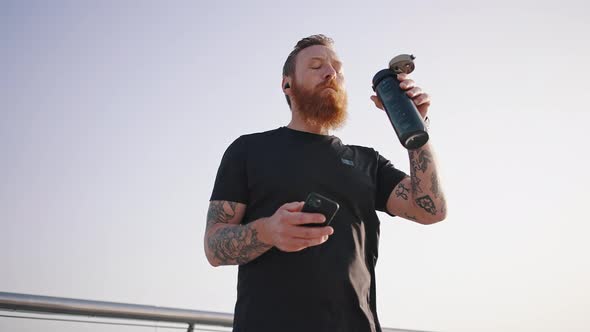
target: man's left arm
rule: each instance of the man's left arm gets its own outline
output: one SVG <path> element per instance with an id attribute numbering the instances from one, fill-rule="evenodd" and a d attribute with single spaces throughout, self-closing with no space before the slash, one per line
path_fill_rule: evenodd
<path id="1" fill-rule="evenodd" d="M 445 219 L 447 210 L 445 197 L 442 190 L 437 170 L 437 165 L 430 141 L 420 148 L 413 150 L 408 150 L 410 165 L 410 177 L 406 176 L 403 180 L 394 187 L 386 203 L 387 212 L 423 224 L 432 224 Z M 398 74 L 400 86 L 412 100 L 416 106 L 422 118 L 426 118 L 430 104 L 430 96 L 422 91 L 406 74 Z M 376 96 L 371 96 L 377 107 L 383 110 L 383 106 Z"/>
<path id="2" fill-rule="evenodd" d="M 395 186 L 390 195 L 387 202 L 387 210 L 392 214 L 423 224 L 430 224 L 445 220 L 447 210 L 445 197 L 441 187 L 436 165 L 435 157 L 431 148 L 431 144 L 427 143 L 421 148 L 414 150 L 409 150 L 409 155 L 411 171 L 410 176 L 406 176 L 400 183 Z"/>

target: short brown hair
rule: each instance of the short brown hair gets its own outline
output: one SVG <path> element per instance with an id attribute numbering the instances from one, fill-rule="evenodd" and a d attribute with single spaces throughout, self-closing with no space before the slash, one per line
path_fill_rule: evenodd
<path id="1" fill-rule="evenodd" d="M 295 59 L 299 52 L 308 47 L 316 45 L 322 45 L 328 47 L 333 47 L 334 42 L 333 39 L 322 34 L 317 34 L 302 39 L 298 41 L 294 48 L 288 56 L 284 64 L 283 69 L 283 76 L 293 76 L 295 72 Z M 291 107 L 291 103 L 288 95 L 285 95 L 288 103 L 289 107 Z"/>

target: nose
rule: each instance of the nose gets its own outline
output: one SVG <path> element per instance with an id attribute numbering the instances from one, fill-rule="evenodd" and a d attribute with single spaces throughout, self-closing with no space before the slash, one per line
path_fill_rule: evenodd
<path id="1" fill-rule="evenodd" d="M 330 80 L 335 78 L 337 74 L 337 72 L 331 64 L 329 64 L 325 66 L 326 69 L 324 73 L 324 80 Z"/>

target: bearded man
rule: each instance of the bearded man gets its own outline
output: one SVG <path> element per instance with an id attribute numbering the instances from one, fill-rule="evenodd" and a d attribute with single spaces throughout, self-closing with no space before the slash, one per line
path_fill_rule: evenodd
<path id="1" fill-rule="evenodd" d="M 234 318 L 234 331 L 244 332 L 283 331 L 381 331 L 376 306 L 375 267 L 378 254 L 379 221 L 376 210 L 423 224 L 430 224 L 443 220 L 446 215 L 446 204 L 436 173 L 436 165 L 429 143 L 418 149 L 409 151 L 410 176 L 395 167 L 383 156 L 371 148 L 344 144 L 329 132 L 344 125 L 347 112 L 347 99 L 342 68 L 331 39 L 323 35 L 313 35 L 299 41 L 287 58 L 283 70 L 282 87 L 293 117 L 288 125 L 269 131 L 241 136 L 228 147 L 220 164 L 210 201 L 205 238 L 205 253 L 211 265 L 239 265 L 237 295 Z M 329 226 L 309 227 L 311 223 L 324 223 L 325 215 L 302 212 L 303 201 L 311 191 L 339 202 L 340 208 Z M 431 99 L 405 75 L 399 75 L 400 85 L 412 99 L 421 114 L 425 118 Z M 383 109 L 377 97 L 371 96 L 377 107 Z"/>

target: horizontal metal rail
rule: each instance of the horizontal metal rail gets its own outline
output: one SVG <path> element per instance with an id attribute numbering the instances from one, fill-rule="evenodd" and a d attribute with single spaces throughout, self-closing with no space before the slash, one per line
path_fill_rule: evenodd
<path id="1" fill-rule="evenodd" d="M 188 331 L 193 331 L 194 325 L 203 325 L 229 327 L 233 327 L 233 314 L 213 312 L 132 304 L 56 297 L 14 293 L 0 292 L 0 310 L 11 310 L 23 312 L 85 316 L 126 319 L 188 324 Z M 402 329 L 383 328 L 383 332 L 427 332 L 422 331 Z"/>
<path id="2" fill-rule="evenodd" d="M 190 325 L 195 325 L 197 324 L 230 327 L 233 325 L 233 315 L 225 313 L 211 312 L 172 308 L 154 306 L 76 299 L 12 293 L 0 292 L 0 309 L 29 312 L 87 316 L 154 321 L 181 323 L 186 323 Z"/>

